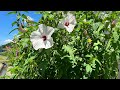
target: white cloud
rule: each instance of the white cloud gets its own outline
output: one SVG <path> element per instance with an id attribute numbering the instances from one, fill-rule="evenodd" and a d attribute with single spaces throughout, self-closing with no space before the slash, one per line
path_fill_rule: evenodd
<path id="1" fill-rule="evenodd" d="M 12 42 L 12 40 L 10 39 L 8 39 L 3 42 L 6 44 Z"/>

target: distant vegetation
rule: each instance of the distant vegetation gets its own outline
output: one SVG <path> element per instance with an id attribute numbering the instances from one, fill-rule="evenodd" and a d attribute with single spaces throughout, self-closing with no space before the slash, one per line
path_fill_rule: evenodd
<path id="1" fill-rule="evenodd" d="M 4 52 L 6 46 L 11 46 L 11 42 L 0 46 L 0 52 Z"/>

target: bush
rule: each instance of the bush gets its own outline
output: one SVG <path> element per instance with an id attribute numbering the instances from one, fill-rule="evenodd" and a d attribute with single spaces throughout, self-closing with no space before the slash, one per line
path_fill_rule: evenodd
<path id="1" fill-rule="evenodd" d="M 118 70 L 119 50 L 120 40 L 119 36 L 120 32 L 120 22 L 117 22 L 120 20 L 119 15 L 120 11 L 103 11 L 105 12 L 99 11 L 79 11 L 69 12 L 71 13 L 75 16 L 77 23 L 73 31 L 70 34 L 66 29 L 62 29 L 57 27 L 60 20 L 64 18 L 64 15 L 68 12 L 58 11 L 41 11 L 36 13 L 41 14 L 44 16 L 38 21 L 40 22 L 27 22 L 26 26 L 25 24 L 24 26 L 26 31 L 24 32 L 19 31 L 18 35 L 19 37 L 15 36 L 15 40 L 16 42 L 12 44 L 12 48 L 11 52 L 9 52 L 10 61 L 14 68 L 11 69 L 11 74 L 12 72 L 14 76 L 12 78 L 36 79 L 104 79 L 117 78 L 118 74 Z M 30 40 L 30 36 L 32 32 L 37 30 L 39 24 L 44 24 L 47 26 L 54 27 L 55 31 L 52 36 L 53 38 L 54 43 L 53 47 L 52 47 L 48 49 L 43 49 L 35 50 Z M 15 23 L 21 19 L 26 19 L 26 15 L 19 12 L 13 12 L 17 14 L 17 19 L 13 24 L 17 24 L 19 23 Z"/>

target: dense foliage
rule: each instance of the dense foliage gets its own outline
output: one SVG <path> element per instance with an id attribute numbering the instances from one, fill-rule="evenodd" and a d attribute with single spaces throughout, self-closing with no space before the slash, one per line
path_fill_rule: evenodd
<path id="1" fill-rule="evenodd" d="M 119 23 L 120 17 L 119 19 L 120 12 L 118 11 L 74 11 L 69 12 L 72 13 L 76 18 L 77 24 L 72 32 L 70 34 L 66 29 L 62 29 L 57 27 L 59 22 L 65 16 L 63 15 L 67 13 L 67 11 L 39 11 L 41 12 L 37 12 L 37 14 L 41 14 L 43 15 L 39 22 L 31 21 L 26 22 L 26 24 L 23 24 L 24 28 L 25 28 L 26 32 L 19 32 L 17 36 L 13 37 L 15 38 L 15 43 L 11 43 L 13 48 L 9 51 L 9 56 L 11 64 L 14 67 L 10 70 L 13 75 L 11 78 L 35 79 L 104 79 L 117 78 L 118 72 L 118 64 L 120 49 L 120 37 L 119 39 L 120 33 L 120 21 Z M 56 29 L 52 36 L 53 38 L 54 43 L 53 47 L 52 47 L 48 49 L 43 49 L 35 50 L 30 40 L 30 36 L 32 32 L 37 30 L 39 24 L 45 24 L 46 26 L 50 26 Z M 26 20 L 26 15 L 19 12 L 10 12 L 9 14 L 13 13 L 17 15 L 17 19 L 16 21 L 11 24 L 13 25 L 18 25 L 18 22 L 23 22 L 25 18 Z M 17 28 L 13 30 L 12 31 L 19 29 Z"/>

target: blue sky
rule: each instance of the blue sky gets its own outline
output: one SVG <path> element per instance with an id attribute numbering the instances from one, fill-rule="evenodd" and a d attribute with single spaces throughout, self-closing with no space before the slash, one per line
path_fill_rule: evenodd
<path id="1" fill-rule="evenodd" d="M 16 19 L 16 18 L 15 14 L 9 14 L 11 15 L 6 14 L 9 12 L 7 11 L 0 11 L 0 45 L 2 45 L 8 43 L 9 41 L 13 39 L 14 35 L 15 35 L 19 32 L 17 30 L 13 31 L 10 35 L 9 32 L 15 28 L 17 27 L 15 26 L 12 27 L 12 21 L 13 23 Z M 30 13 L 25 13 L 25 15 L 27 15 L 34 19 L 34 21 L 38 21 L 41 17 L 43 15 L 39 14 L 35 14 L 35 11 L 27 11 Z"/>

